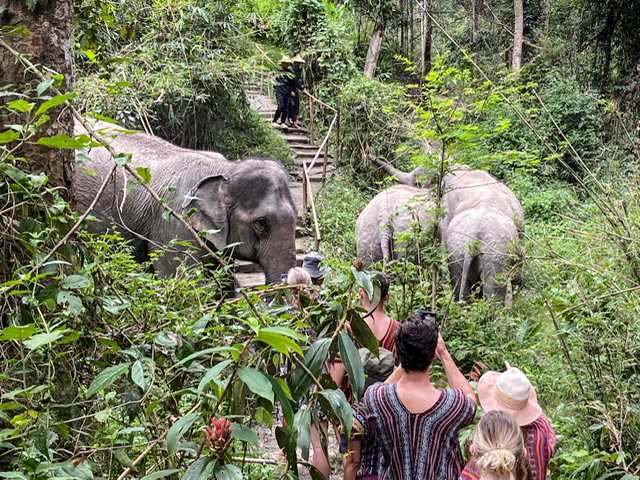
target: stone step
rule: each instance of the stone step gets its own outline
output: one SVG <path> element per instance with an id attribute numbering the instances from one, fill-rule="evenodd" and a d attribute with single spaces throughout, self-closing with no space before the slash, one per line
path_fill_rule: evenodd
<path id="1" fill-rule="evenodd" d="M 311 140 L 308 136 L 301 134 L 285 133 L 281 133 L 280 136 L 285 140 L 288 142 L 294 142 L 307 144 L 311 144 Z"/>
<path id="2" fill-rule="evenodd" d="M 295 149 L 294 151 L 294 155 L 298 158 L 305 159 L 309 159 L 310 162 L 316 155 L 318 150 L 305 150 Z M 324 152 L 320 152 L 318 156 L 318 160 L 323 159 L 324 157 Z M 328 153 L 327 158 L 329 159 L 333 159 L 332 155 Z"/>
<path id="3" fill-rule="evenodd" d="M 289 143 L 289 147 L 295 150 L 310 150 L 317 151 L 319 146 L 314 144 L 308 143 L 305 144 L 301 143 L 298 144 L 294 143 Z"/>

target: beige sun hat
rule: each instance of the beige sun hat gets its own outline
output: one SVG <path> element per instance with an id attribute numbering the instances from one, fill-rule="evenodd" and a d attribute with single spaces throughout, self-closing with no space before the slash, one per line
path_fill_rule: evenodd
<path id="1" fill-rule="evenodd" d="M 295 56 L 291 58 L 291 61 L 295 63 L 306 63 L 306 62 L 300 55 L 296 54 Z"/>
<path id="2" fill-rule="evenodd" d="M 283 56 L 278 62 L 280 64 L 287 63 L 291 64 L 292 63 L 292 59 L 291 58 L 287 56 Z"/>
<path id="3" fill-rule="evenodd" d="M 535 390 L 526 376 L 522 371 L 514 367 L 508 367 L 504 373 L 490 371 L 483 374 L 478 383 L 478 394 L 481 406 L 487 412 L 498 410 L 508 413 L 515 419 L 520 426 L 528 425 L 537 419 L 542 413 L 542 408 L 538 405 Z"/>

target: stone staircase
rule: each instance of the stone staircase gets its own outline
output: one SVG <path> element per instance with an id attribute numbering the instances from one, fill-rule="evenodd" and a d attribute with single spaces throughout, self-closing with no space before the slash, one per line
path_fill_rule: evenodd
<path id="1" fill-rule="evenodd" d="M 298 267 L 302 264 L 302 259 L 307 252 L 314 249 L 314 242 L 313 235 L 309 236 L 310 228 L 307 216 L 311 212 L 306 212 L 303 207 L 303 165 L 311 163 L 318 151 L 319 146 L 314 143 L 308 130 L 304 128 L 300 129 L 295 129 L 284 126 L 280 127 L 272 126 L 279 136 L 286 141 L 294 154 L 296 168 L 291 172 L 289 185 L 292 197 L 298 212 L 298 219 L 296 231 L 296 258 Z M 251 106 L 255 110 L 270 124 L 276 110 L 276 106 L 270 97 L 262 93 L 259 87 L 253 86 L 246 86 L 245 90 Z M 236 261 L 236 275 L 243 286 L 264 285 L 264 275 L 260 266 L 252 262 Z M 314 197 L 318 192 L 322 183 L 324 170 L 327 177 L 331 176 L 335 168 L 333 157 L 328 154 L 326 168 L 324 154 L 321 151 L 314 165 L 309 171 L 309 177 Z"/>

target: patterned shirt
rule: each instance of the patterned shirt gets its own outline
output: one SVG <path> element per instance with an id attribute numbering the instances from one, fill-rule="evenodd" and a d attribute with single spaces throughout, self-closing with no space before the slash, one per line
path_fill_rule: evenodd
<path id="1" fill-rule="evenodd" d="M 458 432 L 473 421 L 477 405 L 460 389 L 448 389 L 440 390 L 440 397 L 432 407 L 422 413 L 412 413 L 408 411 L 397 395 L 396 384 L 384 384 L 378 383 L 371 386 L 365 394 L 364 403 L 367 413 L 367 425 L 374 433 L 382 452 L 382 457 L 379 475 L 381 480 L 457 480 L 464 463 L 459 443 Z"/>
<path id="2" fill-rule="evenodd" d="M 363 405 L 361 403 L 352 405 L 353 417 L 352 438 L 361 438 L 360 463 L 357 473 L 357 478 L 368 475 L 377 476 L 380 466 L 381 455 L 380 448 L 370 430 L 367 429 L 366 416 L 366 412 Z"/>
<path id="3" fill-rule="evenodd" d="M 532 480 L 546 480 L 547 466 L 553 454 L 556 443 L 556 434 L 544 412 L 531 424 L 521 427 L 525 442 L 525 446 L 529 456 L 529 462 L 532 475 Z M 471 459 L 464 469 L 460 476 L 460 480 L 480 480 L 480 472 L 477 467 L 475 460 Z M 515 480 L 520 480 L 521 476 L 518 474 Z"/>

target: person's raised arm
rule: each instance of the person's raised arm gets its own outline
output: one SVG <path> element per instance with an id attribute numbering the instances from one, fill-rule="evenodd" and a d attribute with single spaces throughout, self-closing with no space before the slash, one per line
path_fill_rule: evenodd
<path id="1" fill-rule="evenodd" d="M 349 443 L 348 452 L 346 455 L 344 463 L 344 480 L 356 480 L 357 476 L 357 472 L 360 466 L 361 458 L 361 444 L 362 442 L 360 438 L 352 438 Z"/>
<path id="2" fill-rule="evenodd" d="M 441 362 L 444 368 L 448 383 L 453 388 L 461 388 L 465 394 L 477 404 L 476 396 L 473 389 L 463 374 L 461 373 L 447 349 L 442 337 L 439 333 L 438 338 L 438 342 L 436 350 L 436 356 Z"/>

